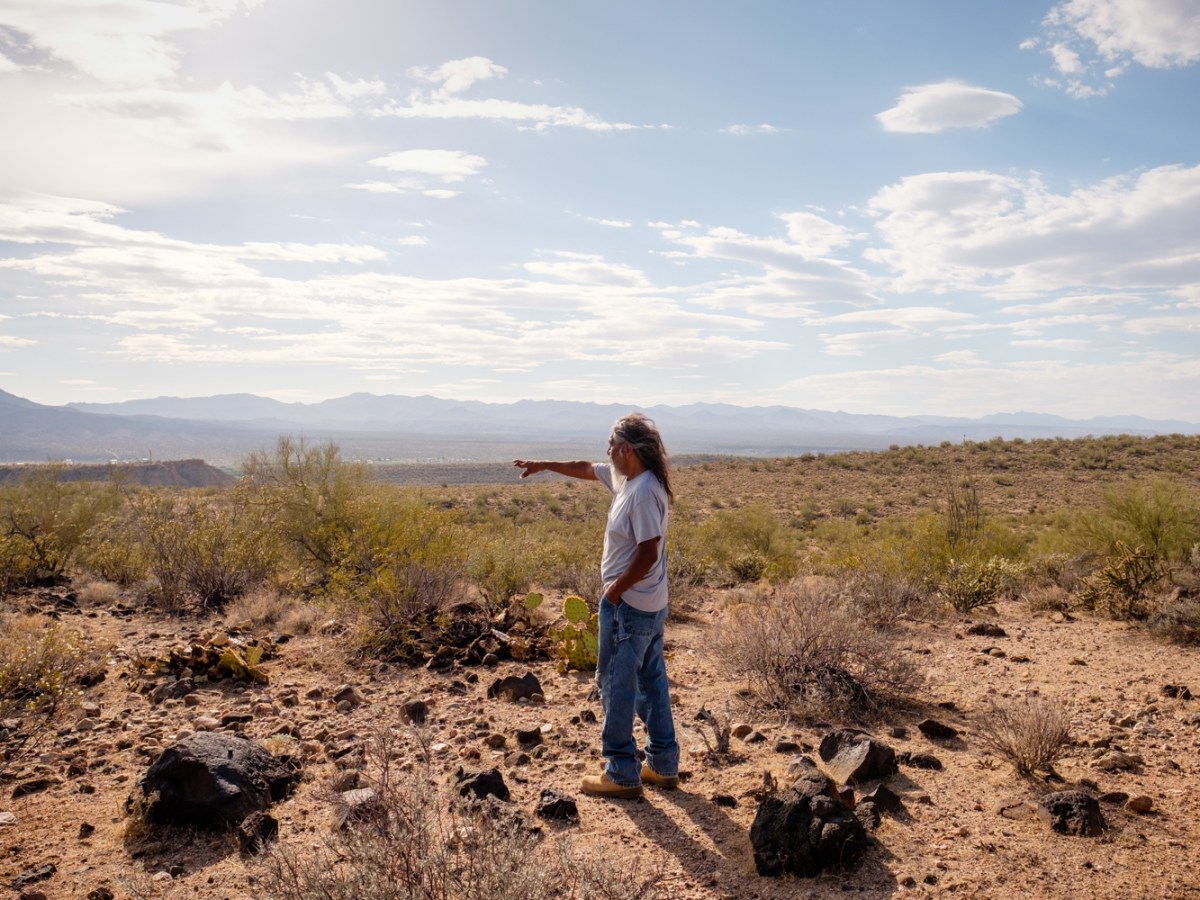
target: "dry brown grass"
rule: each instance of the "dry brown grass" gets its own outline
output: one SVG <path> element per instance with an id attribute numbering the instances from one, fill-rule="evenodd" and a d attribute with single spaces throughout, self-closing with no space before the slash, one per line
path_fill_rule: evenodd
<path id="1" fill-rule="evenodd" d="M 489 797 L 480 803 L 438 788 L 431 772 L 420 769 L 401 772 L 392 760 L 400 754 L 401 732 L 380 726 L 371 744 L 370 788 L 375 794 L 360 814 L 353 814 L 316 846 L 277 846 L 268 851 L 263 867 L 266 895 L 286 900 L 308 900 L 312 898 L 376 898 L 380 900 L 462 900 L 473 897 L 491 900 L 541 900 L 582 898 L 648 900 L 661 896 L 657 887 L 662 873 L 637 863 L 614 866 L 606 855 L 596 858 L 575 853 L 566 839 L 546 839 L 525 812 L 515 805 Z"/>
<path id="2" fill-rule="evenodd" d="M 763 706 L 795 717 L 838 716 L 853 719 L 878 712 L 890 704 L 908 699 L 921 683 L 921 675 L 888 633 L 868 626 L 836 583 L 826 579 L 802 579 L 771 590 L 748 592 L 747 601 L 729 605 L 713 639 L 720 660 L 733 675 L 744 677 L 752 697 Z"/>
<path id="3" fill-rule="evenodd" d="M 245 594 L 228 604 L 224 610 L 224 616 L 229 623 L 237 625 L 248 623 L 255 628 L 275 628 L 292 635 L 306 635 L 324 620 L 325 614 L 319 606 L 273 588 L 263 587 Z"/>
<path id="4" fill-rule="evenodd" d="M 1030 697 L 1013 702 L 993 704 L 988 714 L 978 721 L 976 728 L 980 742 L 984 748 L 1010 762 L 1021 776 L 1038 771 L 1051 772 L 1070 742 L 1069 729 L 1069 717 L 1059 704 L 1039 697 Z"/>

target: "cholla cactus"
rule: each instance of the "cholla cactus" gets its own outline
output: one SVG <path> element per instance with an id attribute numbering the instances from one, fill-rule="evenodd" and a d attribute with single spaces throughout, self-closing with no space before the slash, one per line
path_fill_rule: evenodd
<path id="1" fill-rule="evenodd" d="M 558 668 L 561 673 L 572 669 L 582 671 L 595 670 L 597 662 L 598 642 L 598 614 L 591 612 L 583 598 L 572 594 L 563 601 L 563 614 L 569 623 L 551 632 L 555 642 L 555 651 L 560 658 Z"/>

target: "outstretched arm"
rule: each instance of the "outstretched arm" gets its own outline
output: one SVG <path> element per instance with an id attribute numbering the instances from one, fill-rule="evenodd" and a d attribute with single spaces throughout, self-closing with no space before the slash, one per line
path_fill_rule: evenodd
<path id="1" fill-rule="evenodd" d="M 549 471 L 566 476 L 586 480 L 597 480 L 592 462 L 580 460 L 572 461 L 522 460 L 514 460 L 512 465 L 522 469 L 521 479 L 543 471 Z"/>

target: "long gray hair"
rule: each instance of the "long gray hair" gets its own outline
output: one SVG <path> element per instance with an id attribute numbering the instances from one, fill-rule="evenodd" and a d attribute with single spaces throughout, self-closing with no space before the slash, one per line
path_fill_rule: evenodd
<path id="1" fill-rule="evenodd" d="M 649 471 L 653 473 L 662 485 L 671 502 L 674 498 L 669 477 L 669 467 L 666 450 L 661 436 L 654 422 L 642 413 L 635 412 L 624 416 L 615 423 L 612 430 L 612 436 L 617 442 L 625 444 L 632 448 L 643 466 Z"/>

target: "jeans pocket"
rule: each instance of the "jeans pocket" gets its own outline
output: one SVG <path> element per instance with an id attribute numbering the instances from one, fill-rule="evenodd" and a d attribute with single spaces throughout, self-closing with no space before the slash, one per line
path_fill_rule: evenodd
<path id="1" fill-rule="evenodd" d="M 651 637 L 658 633 L 660 616 L 658 612 L 646 612 L 635 608 L 626 603 L 622 603 L 618 609 L 618 618 L 621 633 L 643 637 Z"/>

